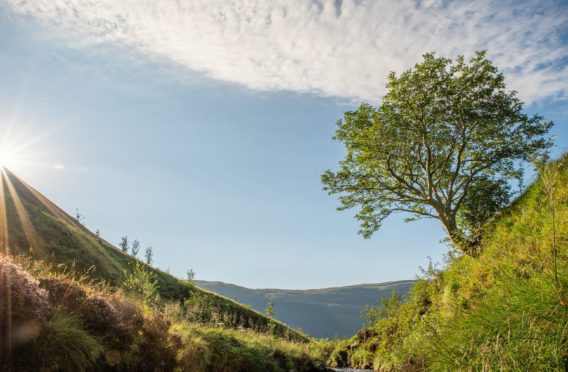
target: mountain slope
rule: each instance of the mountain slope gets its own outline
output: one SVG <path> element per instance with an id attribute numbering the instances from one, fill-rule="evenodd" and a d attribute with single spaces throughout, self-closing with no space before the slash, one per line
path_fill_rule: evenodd
<path id="1" fill-rule="evenodd" d="M 538 179 L 514 202 L 486 223 L 480 256 L 475 258 L 457 253 L 450 254 L 445 268 L 431 267 L 426 276 L 413 286 L 406 301 L 395 298 L 388 300 L 377 313 L 377 320 L 374 325 L 361 330 L 350 340 L 338 344 L 330 359 L 331 365 L 374 369 L 380 371 L 406 370 L 427 371 L 568 371 L 568 153 L 560 159 L 552 162 L 540 170 Z"/>
<path id="2" fill-rule="evenodd" d="M 124 280 L 135 268 L 137 260 L 94 234 L 13 173 L 6 169 L 1 169 L 0 198 L 0 246 L 3 252 L 14 255 L 24 254 L 43 261 L 65 270 L 71 269 L 80 274 L 88 271 L 90 278 L 101 280 L 116 286 L 121 286 Z M 163 299 L 195 302 L 203 311 L 203 317 L 209 320 L 215 317 L 221 317 L 225 326 L 234 328 L 238 327 L 249 328 L 262 332 L 268 331 L 299 340 L 306 340 L 305 336 L 290 329 L 286 326 L 234 301 L 194 286 L 150 266 L 146 268 L 157 276 L 159 292 Z"/>
<path id="3" fill-rule="evenodd" d="M 361 312 L 366 305 L 376 305 L 381 298 L 389 297 L 394 289 L 403 297 L 415 281 L 408 280 L 375 284 L 366 284 L 333 288 L 302 290 L 268 289 L 251 289 L 221 282 L 201 281 L 195 281 L 196 285 L 249 305 L 257 311 L 264 311 L 269 301 L 274 304 L 274 317 L 293 327 L 299 327 L 310 334 L 316 337 L 334 338 L 335 336 L 344 337 L 349 337 L 362 327 Z"/>

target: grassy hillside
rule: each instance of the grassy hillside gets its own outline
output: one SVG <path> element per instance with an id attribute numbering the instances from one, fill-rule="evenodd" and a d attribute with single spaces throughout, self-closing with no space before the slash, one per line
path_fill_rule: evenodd
<path id="1" fill-rule="evenodd" d="M 338 344 L 329 361 L 337 366 L 371 367 L 380 371 L 403 370 L 453 371 L 502 370 L 535 371 L 540 370 L 568 371 L 568 155 L 542 169 L 539 177 L 518 200 L 487 224 L 481 255 L 477 258 L 451 253 L 444 268 L 431 267 L 423 278 L 414 285 L 406 302 L 393 297 L 374 312 L 376 320 L 373 325 L 358 332 L 357 336 Z"/>
<path id="2" fill-rule="evenodd" d="M 227 329 L 216 324 L 196 320 L 195 304 L 164 300 L 155 295 L 155 283 L 149 271 L 137 272 L 135 277 L 127 277 L 127 283 L 133 280 L 145 289 L 139 293 L 124 291 L 92 280 L 86 275 L 79 278 L 73 275 L 60 273 L 52 267 L 27 256 L 0 255 L 0 371 L 188 371 L 192 372 L 266 371 L 283 372 L 292 370 L 309 372 L 325 370 L 323 363 L 328 348 L 325 342 L 294 342 L 271 332 L 259 332 L 249 329 Z M 208 313 L 222 319 L 222 315 L 209 309 Z"/>
<path id="3" fill-rule="evenodd" d="M 264 311 L 269 301 L 274 304 L 274 317 L 293 327 L 299 327 L 311 335 L 322 338 L 351 337 L 362 327 L 361 313 L 366 305 L 374 305 L 378 303 L 379 299 L 389 297 L 393 289 L 404 296 L 415 281 L 408 280 L 375 284 L 366 284 L 333 288 L 302 290 L 262 289 L 251 289 L 221 282 L 199 281 L 195 282 L 198 287 L 205 288 L 229 298 L 235 299 L 241 303 L 247 304 L 257 311 Z"/>
<path id="4" fill-rule="evenodd" d="M 25 254 L 48 263 L 61 270 L 70 270 L 79 274 L 87 272 L 90 278 L 101 280 L 114 286 L 121 286 L 127 276 L 131 274 L 139 261 L 94 234 L 14 174 L 7 170 L 2 170 L 2 177 L 0 203 L 0 212 L 4 217 L 0 225 L 2 241 L 0 246 L 11 255 Z M 200 320 L 220 323 L 229 328 L 243 327 L 259 331 L 283 335 L 296 340 L 307 341 L 307 337 L 272 319 L 248 307 L 231 300 L 189 284 L 153 267 L 146 267 L 158 281 L 158 292 L 163 299 L 181 302 L 188 301 L 201 310 Z"/>

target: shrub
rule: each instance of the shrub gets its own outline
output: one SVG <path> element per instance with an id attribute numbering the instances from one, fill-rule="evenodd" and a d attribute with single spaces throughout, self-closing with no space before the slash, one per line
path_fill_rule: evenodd
<path id="1" fill-rule="evenodd" d="M 78 315 L 83 321 L 87 328 L 98 333 L 102 333 L 117 328 L 119 319 L 118 313 L 114 306 L 100 295 L 90 294 L 78 283 L 66 278 L 56 277 L 40 278 L 40 285 L 49 292 L 49 299 L 52 307 L 64 312 Z"/>
<path id="2" fill-rule="evenodd" d="M 51 371 L 83 371 L 92 367 L 103 351 L 103 347 L 96 338 L 90 335 L 83 327 L 80 318 L 74 315 L 56 314 L 35 342 L 24 345 L 14 351 L 14 362 L 15 370 L 36 370 L 39 366 L 42 370 Z"/>
<path id="3" fill-rule="evenodd" d="M 39 279 L 40 286 L 49 292 L 49 300 L 52 306 L 56 308 L 61 308 L 73 310 L 81 306 L 87 297 L 86 291 L 77 284 L 71 280 L 66 278 L 52 277 L 48 277 Z"/>
<path id="4" fill-rule="evenodd" d="M 139 329 L 141 329 L 144 323 L 144 317 L 142 309 L 138 303 L 118 292 L 110 296 L 109 301 L 117 311 L 118 319 L 118 327 L 128 333 L 133 334 L 137 333 Z"/>
<path id="5" fill-rule="evenodd" d="M 86 298 L 79 308 L 78 311 L 84 321 L 87 328 L 100 333 L 117 328 L 119 323 L 119 316 L 115 307 L 105 299 L 99 296 L 93 295 Z"/>
<path id="6" fill-rule="evenodd" d="M 327 361 L 328 365 L 335 368 L 344 368 L 350 366 L 349 359 L 349 354 L 346 348 L 348 341 L 339 341 L 334 348 L 329 357 Z"/>
<path id="7" fill-rule="evenodd" d="M 4 356 L 9 355 L 10 349 L 33 340 L 38 336 L 45 324 L 50 310 L 47 292 L 39 287 L 39 283 L 31 276 L 12 261 L 8 256 L 0 255 L 0 262 L 0 351 Z M 6 357 L 0 357 L 0 362 L 7 363 Z"/>
<path id="8" fill-rule="evenodd" d="M 139 351 L 143 364 L 143 370 L 150 371 L 170 371 L 174 369 L 176 365 L 176 356 L 179 345 L 176 338 L 172 337 L 169 332 L 170 324 L 160 313 L 155 313 L 145 318 L 144 324 L 142 328 L 139 336 L 135 342 Z"/>
<path id="9" fill-rule="evenodd" d="M 269 351 L 264 349 L 264 356 L 262 348 L 252 348 L 234 336 L 220 329 L 211 329 L 200 333 L 197 339 L 198 344 L 197 349 L 203 349 L 205 344 L 207 352 L 201 352 L 201 359 L 198 364 L 207 366 L 203 371 L 220 372 L 240 371 L 255 372 L 265 372 L 278 370 L 275 361 L 269 357 Z M 196 349 L 192 344 L 196 338 L 191 337 L 184 343 L 191 349 Z M 189 371 L 193 371 L 192 366 L 181 366 L 187 367 Z M 186 359 L 188 354 L 185 354 Z"/>
<path id="10" fill-rule="evenodd" d="M 126 276 L 124 283 L 124 287 L 129 294 L 142 301 L 145 307 L 148 308 L 156 305 L 159 301 L 159 291 L 158 278 L 156 274 L 148 269 L 145 265 L 138 261 L 137 261 L 132 272 Z"/>

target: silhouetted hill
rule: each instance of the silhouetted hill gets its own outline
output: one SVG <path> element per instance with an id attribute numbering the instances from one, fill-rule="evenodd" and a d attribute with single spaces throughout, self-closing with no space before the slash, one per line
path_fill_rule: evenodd
<path id="1" fill-rule="evenodd" d="M 274 315 L 276 319 L 280 320 L 293 327 L 299 327 L 313 336 L 331 338 L 336 336 L 343 337 L 349 337 L 362 327 L 361 312 L 366 305 L 377 305 L 380 298 L 389 297 L 394 289 L 401 295 L 406 295 L 410 287 L 414 284 L 414 280 L 406 280 L 374 284 L 365 284 L 332 288 L 301 290 L 267 289 L 251 289 L 227 283 L 210 281 L 195 281 L 196 285 L 236 300 L 241 303 L 250 305 L 253 309 L 262 312 L 270 301 L 274 304 Z"/>

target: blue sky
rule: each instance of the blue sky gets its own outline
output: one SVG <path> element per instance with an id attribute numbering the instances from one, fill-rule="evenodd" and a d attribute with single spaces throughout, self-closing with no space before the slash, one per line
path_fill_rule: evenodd
<path id="1" fill-rule="evenodd" d="M 430 257 L 439 261 L 447 248 L 439 242 L 444 233 L 436 220 L 403 224 L 404 215 L 392 217 L 370 241 L 358 237 L 354 211 L 336 212 L 337 200 L 321 191 L 320 174 L 326 169 L 335 169 L 344 152 L 340 144 L 331 141 L 337 119 L 362 101 L 379 103 L 388 71 L 401 71 L 415 64 L 423 52 L 434 50 L 449 57 L 483 48 L 507 76 L 508 86 L 518 90 L 529 112 L 538 112 L 555 123 L 555 156 L 568 149 L 568 83 L 567 6 L 560 1 L 528 2 L 447 2 L 426 1 L 380 2 L 272 2 L 210 2 L 76 0 L 64 1 L 0 1 L 0 139 L 11 147 L 18 146 L 16 172 L 72 215 L 77 207 L 86 218 L 86 225 L 116 244 L 124 234 L 154 247 L 156 265 L 182 277 L 188 267 L 196 270 L 198 279 L 224 281 L 252 287 L 311 288 L 412 278 Z"/>

